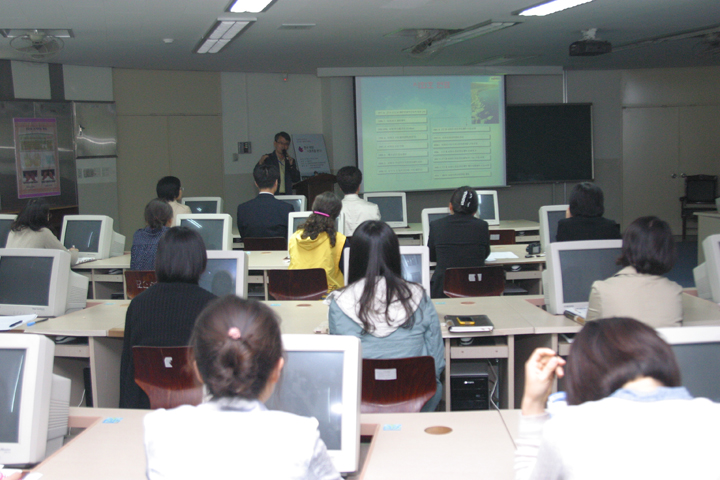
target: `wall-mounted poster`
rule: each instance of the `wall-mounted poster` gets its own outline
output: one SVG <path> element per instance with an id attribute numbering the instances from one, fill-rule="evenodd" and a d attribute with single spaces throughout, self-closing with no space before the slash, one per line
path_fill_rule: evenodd
<path id="1" fill-rule="evenodd" d="M 55 118 L 38 119 L 34 118 L 13 118 L 14 128 L 16 163 L 16 171 L 18 190 L 18 198 L 25 198 L 60 195 L 60 179 L 59 160 L 57 146 L 57 127 Z"/>

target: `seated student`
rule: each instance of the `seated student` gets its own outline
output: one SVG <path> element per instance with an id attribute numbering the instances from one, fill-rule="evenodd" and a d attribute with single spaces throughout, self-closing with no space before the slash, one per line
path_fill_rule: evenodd
<path id="1" fill-rule="evenodd" d="M 431 281 L 431 298 L 444 298 L 444 284 L 445 270 L 448 268 L 484 266 L 485 260 L 490 253 L 490 244 L 489 228 L 486 221 L 473 217 L 478 208 L 478 198 L 475 190 L 467 186 L 456 189 L 451 196 L 449 207 L 451 215 L 441 218 L 430 223 L 428 245 L 431 261 L 437 262 Z"/>
<path id="2" fill-rule="evenodd" d="M 588 182 L 583 182 L 575 186 L 570 195 L 568 208 L 565 219 L 561 219 L 558 223 L 556 238 L 557 242 L 571 241 L 617 239 L 621 238 L 619 224 L 602 216 L 604 212 L 604 196 L 602 190 L 595 184 Z"/>
<path id="3" fill-rule="evenodd" d="M 567 363 L 550 349 L 540 348 L 534 351 L 525 367 L 525 386 L 515 460 L 516 479 L 676 479 L 718 479 L 717 453 L 720 449 L 720 405 L 703 398 L 693 398 L 681 384 L 680 372 L 672 350 L 651 327 L 630 318 L 609 318 L 587 323 L 574 339 Z M 551 416 L 544 408 L 555 377 L 562 377 L 564 372 L 567 389 L 567 406 L 552 404 Z"/>
<path id="4" fill-rule="evenodd" d="M 351 166 L 347 166 L 342 168 L 338 171 L 336 176 L 338 184 L 344 195 L 342 202 L 342 208 L 345 218 L 345 223 L 344 227 L 346 236 L 352 236 L 356 228 L 365 221 L 370 220 L 380 220 L 381 216 L 378 205 L 372 203 L 360 198 L 358 195 L 362 179 L 362 173 L 357 167 Z"/>
<path id="5" fill-rule="evenodd" d="M 670 227 L 667 223 L 657 217 L 650 216 L 638 218 L 628 226 L 623 236 L 622 255 L 618 261 L 624 268 L 610 278 L 592 283 L 587 315 L 587 320 L 616 316 L 626 316 L 635 318 L 655 328 L 680 325 L 683 318 L 682 295 L 682 287 L 663 276 L 672 269 L 677 257 L 675 245 Z"/>
<path id="6" fill-rule="evenodd" d="M 41 248 L 54 249 L 66 251 L 71 254 L 71 265 L 76 264 L 78 257 L 78 248 L 73 248 L 67 249 L 50 230 L 50 211 L 49 206 L 45 200 L 41 199 L 30 199 L 11 225 L 5 248 Z"/>
<path id="7" fill-rule="evenodd" d="M 284 362 L 279 320 L 267 305 L 229 295 L 211 303 L 198 317 L 191 339 L 197 371 L 211 396 L 211 400 L 198 406 L 185 405 L 171 410 L 158 409 L 144 417 L 144 436 L 148 479 L 195 479 L 199 475 L 205 478 L 244 478 L 340 480 L 340 476 L 334 467 L 319 433 L 317 420 L 279 411 L 268 411 L 264 404 L 271 396 L 280 377 Z"/>
<path id="8" fill-rule="evenodd" d="M 280 237 L 287 238 L 288 232 L 288 214 L 294 211 L 291 205 L 275 198 L 275 194 L 278 188 L 279 172 L 276 166 L 265 164 L 258 164 L 254 167 L 253 174 L 255 184 L 259 191 L 258 197 L 237 206 L 237 227 L 242 238 L 266 237 Z"/>
<path id="9" fill-rule="evenodd" d="M 330 306 L 328 312 L 330 334 L 353 335 L 361 339 L 363 358 L 399 358 L 430 355 L 434 358 L 437 389 L 435 396 L 427 402 L 421 411 L 434 411 L 442 397 L 441 375 L 445 367 L 444 346 L 438 317 L 434 306 L 421 285 L 405 281 L 401 275 L 401 258 L 397 236 L 387 224 L 379 221 L 367 221 L 360 225 L 353 236 L 349 261 L 348 286 L 330 294 L 326 300 Z"/>
<path id="10" fill-rule="evenodd" d="M 146 205 L 144 214 L 147 227 L 137 230 L 133 236 L 133 241 L 131 249 L 131 253 L 130 270 L 155 270 L 155 259 L 158 243 L 162 235 L 169 229 L 173 219 L 173 212 L 171 207 L 163 200 L 158 198 L 152 200 Z"/>
<path id="11" fill-rule="evenodd" d="M 123 347 L 121 357 L 120 386 L 120 408 L 148 409 L 150 404 L 148 397 L 135 382 L 132 350 L 132 346 L 187 346 L 196 318 L 202 310 L 215 296 L 198 285 L 198 281 L 206 266 L 207 256 L 203 240 L 197 231 L 184 227 L 173 227 L 162 235 L 158 244 L 155 266 L 158 283 L 136 296 L 129 305 L 126 316 Z"/>
<path id="12" fill-rule="evenodd" d="M 335 230 L 335 220 L 341 212 L 342 205 L 339 199 L 331 192 L 324 192 L 315 198 L 312 208 L 313 212 L 291 237 L 289 241 L 290 269 L 300 269 L 321 268 L 325 269 L 328 283 L 328 291 L 332 291 L 345 285 L 341 268 L 343 251 L 346 241 L 346 237 Z"/>
<path id="13" fill-rule="evenodd" d="M 156 187 L 156 191 L 158 198 L 165 200 L 169 204 L 173 211 L 173 222 L 171 226 L 177 226 L 177 214 L 191 214 L 191 208 L 178 202 L 182 201 L 183 191 L 180 181 L 177 177 L 171 176 L 165 176 L 159 180 Z"/>

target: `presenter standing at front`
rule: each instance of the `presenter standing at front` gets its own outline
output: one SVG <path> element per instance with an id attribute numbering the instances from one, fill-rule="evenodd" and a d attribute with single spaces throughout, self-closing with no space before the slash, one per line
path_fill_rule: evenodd
<path id="1" fill-rule="evenodd" d="M 292 184 L 301 181 L 301 175 L 294 158 L 288 156 L 287 150 L 292 140 L 287 132 L 280 132 L 275 135 L 274 142 L 274 146 L 275 150 L 271 153 L 262 156 L 258 163 L 277 167 L 280 173 L 280 178 L 277 193 L 281 195 L 293 195 Z"/>

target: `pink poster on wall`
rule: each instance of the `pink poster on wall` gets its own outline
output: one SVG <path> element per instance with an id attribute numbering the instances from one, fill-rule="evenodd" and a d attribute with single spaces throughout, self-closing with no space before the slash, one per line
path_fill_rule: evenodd
<path id="1" fill-rule="evenodd" d="M 57 145 L 57 131 L 56 120 L 52 118 L 43 119 L 13 118 L 14 129 L 16 164 L 16 171 L 18 190 L 18 198 L 25 198 L 60 195 L 60 180 L 59 161 Z"/>

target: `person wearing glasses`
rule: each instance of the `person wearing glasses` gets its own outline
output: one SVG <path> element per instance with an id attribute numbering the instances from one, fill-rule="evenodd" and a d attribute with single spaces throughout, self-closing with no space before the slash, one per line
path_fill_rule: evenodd
<path id="1" fill-rule="evenodd" d="M 274 151 L 268 154 L 262 156 L 258 163 L 260 165 L 267 165 L 277 167 L 280 173 L 280 178 L 277 193 L 281 195 L 293 195 L 292 184 L 301 181 L 301 175 L 294 158 L 288 156 L 287 148 L 289 148 L 291 141 L 290 135 L 285 132 L 278 132 L 274 138 Z"/>

